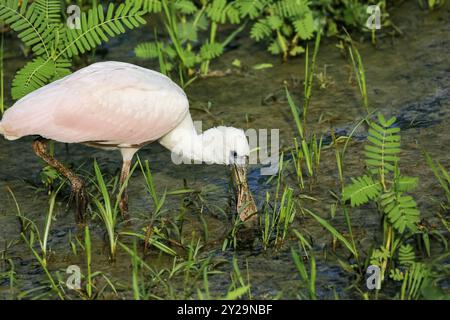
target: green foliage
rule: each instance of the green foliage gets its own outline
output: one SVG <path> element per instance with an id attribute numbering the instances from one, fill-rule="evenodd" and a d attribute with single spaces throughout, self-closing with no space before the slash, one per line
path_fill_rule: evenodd
<path id="1" fill-rule="evenodd" d="M 82 12 L 81 17 L 81 29 L 69 29 L 65 30 L 66 39 L 64 41 L 68 56 L 71 57 L 91 50 L 104 42 L 108 41 L 108 37 L 113 37 L 126 32 L 125 27 L 129 29 L 133 29 L 146 22 L 141 16 L 140 6 L 129 4 L 123 4 L 116 8 L 111 2 L 105 14 L 104 8 L 100 5 L 89 10 L 88 13 Z"/>
<path id="2" fill-rule="evenodd" d="M 416 188 L 418 184 L 418 178 L 416 177 L 402 176 L 398 176 L 398 177 L 395 181 L 395 190 L 401 192 L 407 192 L 412 190 Z"/>
<path id="3" fill-rule="evenodd" d="M 419 180 L 415 177 L 401 176 L 397 164 L 399 160 L 398 154 L 400 153 L 400 129 L 393 126 L 396 120 L 394 116 L 387 121 L 380 112 L 377 116 L 377 122 L 369 121 L 368 141 L 364 148 L 367 166 L 371 175 L 367 175 L 357 178 L 352 178 L 352 183 L 344 188 L 342 196 L 343 201 L 350 200 L 351 206 L 358 206 L 373 201 L 378 202 L 389 222 L 397 232 L 402 233 L 406 230 L 417 232 L 416 226 L 420 219 L 420 212 L 414 199 L 403 193 L 414 189 L 417 185 Z M 373 178 L 378 175 L 378 179 Z"/>
<path id="4" fill-rule="evenodd" d="M 198 65 L 200 70 L 204 74 L 208 73 L 210 61 L 222 55 L 225 46 L 243 29 L 244 25 L 240 26 L 226 38 L 222 41 L 216 40 L 217 29 L 220 24 L 229 23 L 240 23 L 239 12 L 233 3 L 229 3 L 225 0 L 204 1 L 200 7 L 192 1 L 182 0 L 177 0 L 172 2 L 167 0 L 162 0 L 160 3 L 163 9 L 163 16 L 165 27 L 170 39 L 162 41 L 156 39 L 153 41 L 140 44 L 135 48 L 135 53 L 139 58 L 148 59 L 158 59 L 160 63 L 160 71 L 164 73 L 169 73 L 176 70 L 179 75 L 181 84 L 184 85 L 187 78 L 193 77 L 197 72 Z M 200 31 L 210 30 L 208 39 L 201 42 L 198 35 Z"/>
<path id="5" fill-rule="evenodd" d="M 257 18 L 260 13 L 264 7 L 265 4 L 264 1 L 258 0 L 242 0 L 236 2 L 236 5 L 240 13 L 242 18 L 248 17 L 252 19 Z"/>
<path id="6" fill-rule="evenodd" d="M 303 281 L 307 284 L 309 295 L 310 300 L 317 300 L 316 289 L 316 262 L 313 253 L 310 257 L 310 272 L 309 274 L 301 256 L 291 247 L 291 252 L 293 260 Z"/>
<path id="7" fill-rule="evenodd" d="M 307 47 L 307 52 L 305 62 L 304 100 L 302 111 L 302 120 L 301 118 L 299 110 L 287 88 L 285 90 L 289 106 L 296 125 L 299 136 L 299 138 L 294 138 L 294 142 L 295 150 L 291 152 L 299 184 L 302 190 L 304 186 L 303 174 L 302 170 L 303 162 L 307 170 L 308 176 L 311 178 L 310 183 L 310 188 L 312 185 L 312 180 L 317 178 L 319 171 L 323 138 L 322 135 L 319 140 L 315 133 L 307 140 L 306 136 L 308 109 L 309 111 L 309 104 L 312 94 L 313 77 L 315 68 L 315 63 L 319 50 L 321 38 L 320 33 L 316 39 L 311 61 L 309 55 L 309 48 Z"/>
<path id="8" fill-rule="evenodd" d="M 364 176 L 356 178 L 352 178 L 352 184 L 345 187 L 343 193 L 342 197 L 344 201 L 350 200 L 352 206 L 358 206 L 366 203 L 377 198 L 381 193 L 382 187 L 380 181 L 374 181 L 373 178 L 365 174 Z"/>
<path id="9" fill-rule="evenodd" d="M 197 7 L 196 6 L 192 1 L 186 0 L 180 0 L 175 2 L 175 6 L 177 10 L 184 14 L 192 14 L 196 12 L 197 11 Z"/>
<path id="10" fill-rule="evenodd" d="M 200 57 L 204 60 L 211 60 L 220 56 L 223 52 L 223 45 L 219 43 L 206 43 L 201 46 L 200 51 Z"/>
<path id="11" fill-rule="evenodd" d="M 417 204 L 411 196 L 406 196 L 401 193 L 397 192 L 386 192 L 381 197 L 381 205 L 390 222 L 393 226 L 399 233 L 403 233 L 406 228 L 414 232 L 418 231 L 416 226 L 420 219 L 420 212 L 417 207 Z"/>
<path id="12" fill-rule="evenodd" d="M 244 27 L 247 22 L 251 20 L 250 38 L 258 42 L 264 42 L 269 52 L 276 55 L 282 55 L 285 60 L 291 56 L 296 56 L 305 53 L 304 42 L 313 38 L 319 30 L 326 29 L 328 34 L 337 34 L 337 25 L 354 26 L 363 29 L 367 19 L 366 4 L 357 0 L 321 1 L 312 2 L 307 0 L 207 0 L 198 2 L 187 0 L 142 0 L 145 12 L 162 14 L 166 30 L 171 41 L 161 41 L 161 47 L 171 46 L 176 51 L 176 56 L 170 56 L 163 50 L 158 58 L 155 54 L 143 54 L 142 47 L 138 46 L 136 50 L 137 57 L 159 59 L 161 70 L 171 71 L 177 68 L 178 74 L 182 73 L 181 83 L 185 82 L 184 78 L 193 76 L 196 72 L 196 66 L 200 64 L 200 71 L 204 74 L 208 73 L 210 61 L 221 55 L 226 44 L 234 37 L 234 33 L 223 41 L 217 41 L 216 37 L 217 29 L 222 24 L 241 24 L 240 29 Z M 388 21 L 384 2 L 369 0 L 369 4 L 378 4 L 383 9 L 383 22 Z M 210 34 L 207 39 L 201 40 L 197 37 L 200 31 L 206 31 Z M 161 65 L 168 62 L 169 66 Z M 153 43 L 159 42 L 156 38 Z"/>
<path id="13" fill-rule="evenodd" d="M 16 32 L 26 47 L 30 47 L 35 57 L 16 73 L 12 86 L 12 99 L 18 99 L 35 90 L 49 83 L 70 73 L 71 61 L 73 57 L 92 50 L 102 43 L 130 29 L 136 28 L 145 23 L 143 18 L 142 1 L 129 1 L 119 5 L 109 4 L 106 11 L 102 5 L 95 6 L 87 12 L 82 12 L 80 19 L 80 29 L 70 28 L 61 15 L 61 0 L 38 0 L 32 3 L 26 0 L 0 0 L 0 22 L 10 25 L 11 29 Z"/>
<path id="14" fill-rule="evenodd" d="M 100 197 L 92 197 L 93 202 L 95 205 L 97 214 L 101 219 L 104 223 L 106 231 L 108 238 L 111 259 L 115 259 L 116 250 L 118 241 L 118 237 L 116 231 L 116 226 L 118 211 L 120 197 L 118 196 L 116 202 L 112 201 L 108 188 L 107 184 L 105 182 L 103 175 L 97 162 L 94 160 L 94 168 L 96 180 L 96 185 L 98 190 L 100 194 Z"/>
<path id="15" fill-rule="evenodd" d="M 385 28 L 391 25 L 387 11 L 385 1 L 373 0 L 366 1 L 352 0 L 326 0 L 318 1 L 296 0 L 235 0 L 234 2 L 240 13 L 241 18 L 247 18 L 254 21 L 250 32 L 251 38 L 258 42 L 263 40 L 267 45 L 267 50 L 273 54 L 282 55 L 285 60 L 290 56 L 295 56 L 305 52 L 301 42 L 311 39 L 318 30 L 323 30 L 325 34 L 331 36 L 338 33 L 338 25 L 342 25 L 348 28 L 354 28 L 371 33 L 372 38 L 374 41 L 374 32 L 366 28 L 367 15 L 367 5 L 374 4 L 379 6 L 381 10 L 381 19 Z"/>
<path id="16" fill-rule="evenodd" d="M 241 18 L 248 17 L 255 21 L 251 29 L 250 34 L 251 38 L 258 42 L 265 40 L 268 44 L 268 51 L 274 54 L 282 54 L 285 60 L 289 56 L 294 56 L 304 52 L 304 48 L 299 44 L 299 40 L 306 40 L 311 39 L 316 29 L 315 19 L 307 1 L 305 0 L 282 0 L 278 1 L 266 0 L 246 1 L 248 0 L 235 0 L 236 5 L 239 9 Z"/>
<path id="17" fill-rule="evenodd" d="M 276 190 L 272 199 L 270 193 L 266 191 L 266 200 L 263 212 L 260 216 L 260 226 L 262 231 L 261 233 L 264 249 L 267 249 L 274 239 L 273 243 L 276 248 L 280 248 L 285 241 L 290 231 L 291 226 L 297 213 L 295 199 L 293 193 L 293 189 L 289 187 L 284 187 L 283 192 L 282 190 L 283 155 L 280 156 L 279 168 L 277 178 Z"/>
<path id="18" fill-rule="evenodd" d="M 236 6 L 236 2 L 231 2 L 229 3 L 225 0 L 214 0 L 207 6 L 206 11 L 208 16 L 213 22 L 220 23 L 224 23 L 228 22 L 236 24 L 240 22 L 240 14 Z"/>
<path id="19" fill-rule="evenodd" d="M 165 54 L 166 54 L 169 59 L 173 59 L 176 55 L 176 54 L 175 50 L 171 47 L 157 42 L 145 42 L 140 44 L 135 48 L 135 53 L 137 57 L 145 59 L 151 59 L 158 58 L 161 51 Z"/>
<path id="20" fill-rule="evenodd" d="M 143 10 L 144 10 L 149 13 L 158 13 L 162 11 L 162 7 L 161 0 L 143 0 Z"/>
<path id="21" fill-rule="evenodd" d="M 381 270 L 381 279 L 383 280 L 388 266 L 390 270 L 389 277 L 396 281 L 403 281 L 400 299 L 417 299 L 420 294 L 420 289 L 428 275 L 428 271 L 423 264 L 416 262 L 416 255 L 412 245 L 403 243 L 407 238 L 421 233 L 418 227 L 420 220 L 420 212 L 413 197 L 404 193 L 411 191 L 418 185 L 417 177 L 402 176 L 398 165 L 400 149 L 400 129 L 395 126 L 396 117 L 386 120 L 383 115 L 379 113 L 376 121 L 368 121 L 369 128 L 367 142 L 364 148 L 368 173 L 359 178 L 352 178 L 352 184 L 343 187 L 342 199 L 344 202 L 349 200 L 352 207 L 374 201 L 383 219 L 383 244 L 371 252 L 370 263 L 379 266 Z M 429 249 L 429 239 L 425 245 Z"/>
<path id="22" fill-rule="evenodd" d="M 377 117 L 379 122 L 370 122 L 368 141 L 369 143 L 365 145 L 366 164 L 370 168 L 372 173 L 379 173 L 383 180 L 383 178 L 386 172 L 393 172 L 395 164 L 399 159 L 397 155 L 400 151 L 400 128 L 396 127 L 391 127 L 397 119 L 393 117 L 387 121 L 384 119 L 383 115 L 379 113 Z"/>
<path id="23" fill-rule="evenodd" d="M 420 262 L 416 262 L 413 247 L 409 245 L 404 245 L 399 249 L 400 268 L 391 269 L 390 276 L 394 281 L 402 281 L 399 297 L 402 300 L 418 300 L 422 294 L 425 288 L 430 286 L 430 267 Z"/>
<path id="24" fill-rule="evenodd" d="M 420 296 L 422 288 L 427 281 L 430 274 L 430 270 L 428 266 L 423 263 L 413 262 L 409 266 L 404 274 L 404 276 L 400 295 L 400 299 L 405 300 L 417 300 Z"/>
<path id="25" fill-rule="evenodd" d="M 434 174 L 440 185 L 445 193 L 447 200 L 447 205 L 450 205 L 450 174 L 443 166 L 439 161 L 434 161 L 430 154 L 426 152 L 424 152 L 425 160 L 426 158 L 427 163 L 432 170 Z"/>
<path id="26" fill-rule="evenodd" d="M 71 64 L 68 60 L 60 58 L 54 60 L 50 58 L 46 59 L 43 57 L 37 57 L 32 61 L 27 63 L 22 69 L 18 70 L 12 83 L 11 95 L 14 99 L 18 99 L 35 90 L 53 81 L 66 75 L 70 74 L 70 69 Z"/>
<path id="27" fill-rule="evenodd" d="M 391 254 L 389 250 L 382 246 L 380 248 L 374 249 L 370 258 L 370 264 L 373 265 L 382 266 L 383 262 L 390 258 L 391 256 Z"/>
<path id="28" fill-rule="evenodd" d="M 352 253 L 355 258 L 359 257 L 358 256 L 358 253 L 354 244 L 350 242 L 336 229 L 327 221 L 319 216 L 310 211 L 306 209 L 304 210 L 308 213 L 326 229 L 348 249 L 348 251 Z"/>
<path id="29" fill-rule="evenodd" d="M 416 258 L 413 246 L 409 244 L 403 244 L 399 249 L 398 255 L 398 259 L 400 264 L 406 266 L 411 264 L 414 263 L 414 262 Z"/>

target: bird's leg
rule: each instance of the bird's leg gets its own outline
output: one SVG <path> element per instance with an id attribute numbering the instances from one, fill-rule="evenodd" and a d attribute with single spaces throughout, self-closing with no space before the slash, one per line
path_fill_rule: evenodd
<path id="1" fill-rule="evenodd" d="M 122 192 L 120 196 L 120 199 L 119 206 L 122 217 L 125 221 L 129 219 L 128 210 L 128 193 L 127 186 L 123 187 L 127 182 L 127 178 L 129 174 L 131 165 L 131 161 L 129 160 L 128 160 L 123 162 L 123 164 L 120 179 L 120 190 L 122 190 Z M 124 188 L 123 190 L 121 189 Z"/>
<path id="2" fill-rule="evenodd" d="M 32 146 L 35 153 L 39 157 L 56 170 L 66 178 L 68 179 L 71 185 L 73 196 L 74 194 L 76 205 L 76 213 L 75 218 L 78 223 L 85 223 L 85 214 L 88 203 L 88 197 L 85 191 L 84 184 L 83 180 L 57 160 L 48 152 L 48 140 L 43 138 L 38 138 L 33 142 Z"/>
<path id="3" fill-rule="evenodd" d="M 128 186 L 127 188 L 128 181 L 128 177 L 130 173 L 131 163 L 133 156 L 137 149 L 129 148 L 123 148 L 121 150 L 123 161 L 121 173 L 120 178 L 120 189 L 122 192 L 120 195 L 120 199 L 119 206 L 122 217 L 125 221 L 129 219 L 128 208 Z"/>

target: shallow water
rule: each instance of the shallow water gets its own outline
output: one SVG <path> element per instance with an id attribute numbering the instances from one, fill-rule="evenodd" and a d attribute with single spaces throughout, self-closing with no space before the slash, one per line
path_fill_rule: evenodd
<path id="1" fill-rule="evenodd" d="M 425 218 L 432 227 L 441 229 L 442 225 L 435 215 L 444 196 L 431 171 L 421 156 L 421 150 L 425 149 L 448 170 L 450 146 L 448 126 L 450 114 L 450 23 L 450 4 L 434 13 L 426 13 L 418 9 L 416 3 L 405 3 L 393 11 L 393 21 L 405 33 L 400 37 L 382 37 L 375 46 L 367 42 L 358 46 L 365 66 L 370 105 L 388 116 L 397 115 L 402 132 L 401 174 L 419 176 L 421 186 L 413 193 Z M 286 83 L 297 102 L 301 102 L 303 89 L 304 59 L 299 58 L 283 63 L 242 37 L 237 41 L 238 45 L 212 64 L 212 69 L 226 72 L 225 76 L 196 79 L 186 90 L 191 103 L 193 119 L 203 120 L 204 128 L 219 124 L 258 129 L 280 129 L 280 144 L 286 148 L 291 146 L 296 129 L 283 91 Z M 299 276 L 293 263 L 288 244 L 276 252 L 272 250 L 263 251 L 258 244 L 252 249 L 221 250 L 224 231 L 231 228 L 230 213 L 225 217 L 211 205 L 204 213 L 210 237 L 201 255 L 228 262 L 218 267 L 225 274 L 209 277 L 212 293 L 225 294 L 228 287 L 232 256 L 236 256 L 244 274 L 247 262 L 253 298 L 296 298 L 300 288 Z M 316 72 L 323 72 L 325 65 L 330 82 L 326 89 L 320 89 L 316 80 L 308 120 L 308 130 L 329 137 L 331 127 L 339 135 L 347 135 L 365 113 L 349 59 L 336 47 L 337 39 L 325 39 L 320 48 Z M 12 142 L 0 139 L 0 248 L 5 242 L 21 239 L 15 204 L 6 188 L 12 188 L 23 214 L 40 224 L 44 222 L 48 199 L 44 192 L 33 188 L 39 183 L 39 171 L 42 165 L 31 150 L 31 137 Z M 146 147 L 139 152 L 140 158 L 149 160 L 158 191 L 183 189 L 185 181 L 189 188 L 200 190 L 207 203 L 227 209 L 230 194 L 228 190 L 229 174 L 226 168 L 206 165 L 178 166 L 172 164 L 169 152 L 157 144 Z M 334 290 L 343 298 L 360 297 L 355 291 L 345 289 L 354 281 L 351 275 L 342 270 L 333 257 L 325 255 L 325 249 L 331 247 L 331 236 L 308 217 L 299 217 L 294 226 L 311 237 L 317 258 L 317 287 L 319 298 L 333 298 Z M 62 192 L 66 197 L 59 198 L 49 244 L 52 254 L 49 267 L 51 271 L 60 270 L 63 277 L 65 268 L 71 264 L 85 265 L 82 255 L 76 256 L 70 252 L 69 236 L 79 233 L 73 219 L 73 208 L 66 210 L 68 192 Z M 130 257 L 120 250 L 115 264 L 109 263 L 101 222 L 97 219 L 90 223 L 93 240 L 93 270 L 100 270 L 111 277 L 119 287 L 120 297 L 132 297 Z M 328 190 L 339 191 L 338 173 L 333 149 L 323 151 L 320 177 L 309 194 L 318 201 L 302 200 L 302 205 L 328 219 L 334 201 Z M 118 173 L 121 158 L 117 152 L 108 152 L 77 145 L 66 146 L 56 144 L 56 155 L 64 162 L 91 172 L 93 159 L 97 159 L 103 170 L 110 176 Z M 21 241 L 6 250 L 6 256 L 14 260 L 19 287 L 22 291 L 34 288 L 45 280 L 45 275 L 27 247 Z M 144 186 L 143 177 L 137 170 L 130 181 L 130 212 L 135 221 L 132 226 L 120 226 L 120 230 L 137 229 L 149 223 L 154 206 Z M 358 242 L 367 250 L 373 243 L 374 234 L 379 236 L 380 221 L 373 207 L 365 206 L 352 210 L 352 221 Z M 156 67 L 153 63 L 135 58 L 132 51 L 136 43 L 147 39 L 152 34 L 135 31 L 108 44 L 105 59 L 131 62 L 148 67 Z M 361 126 L 347 152 L 345 162 L 345 177 L 358 176 L 364 169 L 362 159 L 362 141 L 366 133 Z M 6 42 L 5 83 L 9 84 L 15 71 L 25 60 L 20 54 L 18 42 L 8 38 Z M 263 203 L 265 191 L 273 191 L 273 183 L 267 183 L 267 177 L 259 175 L 260 165 L 251 168 L 249 183 L 258 203 Z M 202 227 L 198 209 L 190 205 L 186 210 L 186 220 L 183 232 L 189 238 L 192 232 L 202 235 Z M 169 196 L 162 213 L 165 218 L 174 219 L 182 206 L 184 196 Z M 152 265 L 170 266 L 172 260 L 151 249 L 145 259 Z M 8 282 L 0 278 L 0 299 L 9 297 Z M 339 230 L 344 228 L 343 213 L 339 212 L 332 222 Z M 253 70 L 252 65 L 270 62 L 274 67 L 262 70 Z M 237 69 L 230 64 L 235 59 L 241 60 L 243 68 Z M 212 103 L 211 116 L 200 110 Z M 286 180 L 295 184 L 292 167 Z M 89 63 L 101 60 L 98 56 L 90 56 Z"/>

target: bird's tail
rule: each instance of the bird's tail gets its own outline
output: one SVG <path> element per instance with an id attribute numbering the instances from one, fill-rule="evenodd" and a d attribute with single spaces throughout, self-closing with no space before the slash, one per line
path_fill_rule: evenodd
<path id="1" fill-rule="evenodd" d="M 7 140 L 15 140 L 21 138 L 19 137 L 11 135 L 8 131 L 7 133 L 7 131 L 3 125 L 2 121 L 0 121 L 0 136 L 2 136 Z"/>

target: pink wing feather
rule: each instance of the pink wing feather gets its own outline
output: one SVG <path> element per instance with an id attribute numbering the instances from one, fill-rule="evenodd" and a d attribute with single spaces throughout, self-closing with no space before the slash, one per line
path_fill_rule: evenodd
<path id="1" fill-rule="evenodd" d="M 29 135 L 39 135 L 49 139 L 67 143 L 94 142 L 122 145 L 136 145 L 157 140 L 177 126 L 185 117 L 189 110 L 188 100 L 183 90 L 167 77 L 159 73 L 130 64 L 118 62 L 103 62 L 91 65 L 37 90 L 21 99 L 5 113 L 1 123 L 3 134 L 10 139 L 14 139 Z"/>

